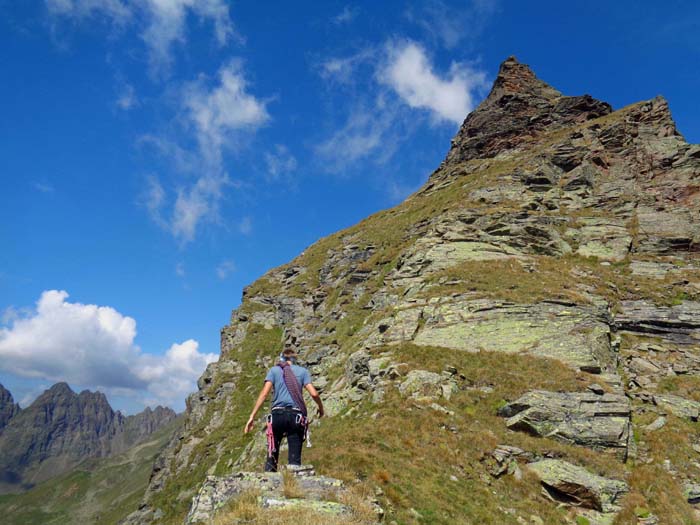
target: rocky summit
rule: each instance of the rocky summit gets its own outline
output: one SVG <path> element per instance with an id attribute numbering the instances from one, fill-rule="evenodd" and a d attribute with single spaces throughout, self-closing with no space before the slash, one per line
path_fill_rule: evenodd
<path id="1" fill-rule="evenodd" d="M 667 102 L 661 96 L 616 110 L 590 96 L 564 96 L 512 57 L 503 62 L 490 94 L 465 120 L 441 165 L 420 190 L 401 204 L 315 243 L 290 263 L 270 271 L 244 290 L 243 300 L 221 332 L 221 357 L 199 378 L 199 390 L 188 398 L 185 428 L 157 460 L 142 505 L 127 523 L 236 523 L 254 516 L 305 516 L 308 521 L 324 509 L 264 509 L 266 498 L 279 497 L 279 479 L 265 481 L 263 493 L 249 481 L 265 460 L 265 435 L 244 436 L 242 430 L 266 371 L 285 343 L 296 347 L 327 405 L 328 417 L 311 425 L 313 447 L 304 449 L 304 461 L 313 463 L 320 478 L 285 499 L 313 499 L 313 487 L 326 478 L 341 481 L 347 494 L 336 498 L 347 512 L 316 520 L 320 523 L 373 523 L 382 515 L 361 510 L 376 504 L 387 523 L 559 524 L 698 523 L 700 471 L 700 146 L 687 143 L 674 124 Z"/>
<path id="2" fill-rule="evenodd" d="M 66 383 L 57 383 L 38 397 L 29 407 L 20 410 L 19 406 L 13 403 L 11 394 L 0 385 L 0 423 L 5 413 L 5 427 L 0 426 L 0 493 L 21 491 L 41 482 L 68 472 L 86 459 L 104 457 L 120 453 L 141 442 L 176 418 L 176 414 L 169 408 L 158 407 L 154 410 L 148 409 L 136 415 L 126 416 L 112 409 L 103 393 L 86 391 L 75 394 Z"/>

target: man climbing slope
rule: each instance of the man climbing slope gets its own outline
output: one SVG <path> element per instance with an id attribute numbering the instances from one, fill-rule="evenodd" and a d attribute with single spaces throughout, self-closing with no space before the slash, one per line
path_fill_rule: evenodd
<path id="1" fill-rule="evenodd" d="M 296 364 L 297 355 L 293 349 L 287 347 L 280 355 L 280 360 L 268 373 L 245 428 L 243 432 L 248 433 L 253 428 L 255 417 L 272 389 L 273 395 L 271 413 L 267 418 L 268 455 L 265 465 L 265 472 L 277 472 L 279 449 L 282 438 L 286 435 L 288 443 L 288 465 L 301 465 L 302 444 L 305 439 L 309 422 L 306 405 L 303 398 L 303 389 L 307 390 L 318 407 L 318 416 L 323 418 L 324 410 L 320 396 L 312 384 L 308 370 Z"/>

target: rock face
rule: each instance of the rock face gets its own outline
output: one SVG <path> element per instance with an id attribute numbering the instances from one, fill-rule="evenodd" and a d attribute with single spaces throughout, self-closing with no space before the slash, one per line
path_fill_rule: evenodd
<path id="1" fill-rule="evenodd" d="M 16 491 L 27 485 L 31 485 L 68 471 L 87 458 L 106 456 L 124 451 L 139 442 L 174 419 L 176 415 L 171 409 L 160 407 L 153 411 L 149 409 L 137 415 L 126 417 L 112 409 L 103 393 L 86 391 L 77 394 L 65 383 L 57 383 L 38 397 L 30 406 L 17 412 L 5 427 L 0 437 L 0 471 L 3 483 L 0 487 L 7 491 Z"/>
<path id="2" fill-rule="evenodd" d="M 587 456 L 615 465 L 625 476 L 640 467 L 624 461 L 633 452 L 663 470 L 669 488 L 700 481 L 700 468 L 694 467 L 691 420 L 696 418 L 696 379 L 700 377 L 700 146 L 687 143 L 676 128 L 665 100 L 659 97 L 616 110 L 589 96 L 565 96 L 535 76 L 530 68 L 511 57 L 503 63 L 489 95 L 465 120 L 443 162 L 422 188 L 403 203 L 317 242 L 288 264 L 271 270 L 244 290 L 243 301 L 221 332 L 221 358 L 207 368 L 189 400 L 185 429 L 158 460 L 140 512 L 130 518 L 132 524 L 183 520 L 207 475 L 221 477 L 259 465 L 264 439 L 247 440 L 231 429 L 247 415 L 259 378 L 284 343 L 296 347 L 322 392 L 335 428 L 350 423 L 373 437 L 372 425 L 385 403 L 399 403 L 409 421 L 450 418 L 437 428 L 470 444 L 494 438 L 505 446 L 554 448 L 578 466 Z M 508 378 L 533 375 L 529 364 L 552 372 L 552 378 L 510 392 Z M 659 435 L 683 427 L 682 452 L 647 448 L 663 446 Z M 426 439 L 426 455 L 438 460 L 460 444 L 440 445 Z M 469 465 L 461 458 L 443 466 L 457 478 L 480 461 L 478 453 Z M 485 355 L 494 356 L 490 366 L 462 376 L 457 365 L 478 362 Z M 495 484 L 481 501 L 491 501 L 495 513 L 504 507 Z M 653 509 L 669 522 L 681 522 L 693 510 L 685 508 L 682 519 L 667 509 Z M 684 467 L 665 468 L 658 458 L 677 453 Z M 397 508 L 398 522 L 416 520 L 420 510 Z M 454 357 L 454 367 L 429 367 L 444 354 Z M 553 384 L 557 373 L 577 378 L 565 386 Z M 477 513 L 458 516 L 463 522 L 481 522 Z M 601 497 L 588 495 L 599 509 L 608 506 Z M 464 476 L 478 480 L 489 471 Z M 647 428 L 659 416 L 666 423 Z M 492 418 L 500 405 L 504 419 Z M 652 489 L 636 486 L 638 496 Z M 535 456 L 525 449 L 517 458 Z M 510 515 L 502 523 L 518 522 Z"/>
<path id="3" fill-rule="evenodd" d="M 0 384 L 0 433 L 13 417 L 19 413 L 20 409 L 19 405 L 15 403 L 11 394 L 11 393 Z"/>

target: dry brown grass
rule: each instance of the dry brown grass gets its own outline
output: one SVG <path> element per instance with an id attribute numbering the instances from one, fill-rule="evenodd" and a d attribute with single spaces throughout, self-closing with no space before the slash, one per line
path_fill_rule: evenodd
<path id="1" fill-rule="evenodd" d="M 628 480 L 630 487 L 630 492 L 623 501 L 623 508 L 616 518 L 615 525 L 626 525 L 637 522 L 637 516 L 647 510 L 657 516 L 660 524 L 686 525 L 697 524 L 698 520 L 694 516 L 693 509 L 686 503 L 681 489 L 671 476 L 662 466 L 657 464 L 639 466 L 634 469 Z"/>
<path id="2" fill-rule="evenodd" d="M 283 494 L 285 498 L 293 499 L 294 498 L 301 498 L 305 496 L 296 476 L 291 471 L 287 469 L 283 469 L 282 472 L 283 490 Z"/>

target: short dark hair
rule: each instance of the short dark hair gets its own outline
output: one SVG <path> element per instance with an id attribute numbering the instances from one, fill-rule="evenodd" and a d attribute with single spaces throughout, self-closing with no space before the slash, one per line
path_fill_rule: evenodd
<path id="1" fill-rule="evenodd" d="M 297 358 L 297 354 L 295 350 L 290 347 L 288 347 L 283 350 L 282 355 L 283 355 L 285 359 L 293 359 Z"/>

